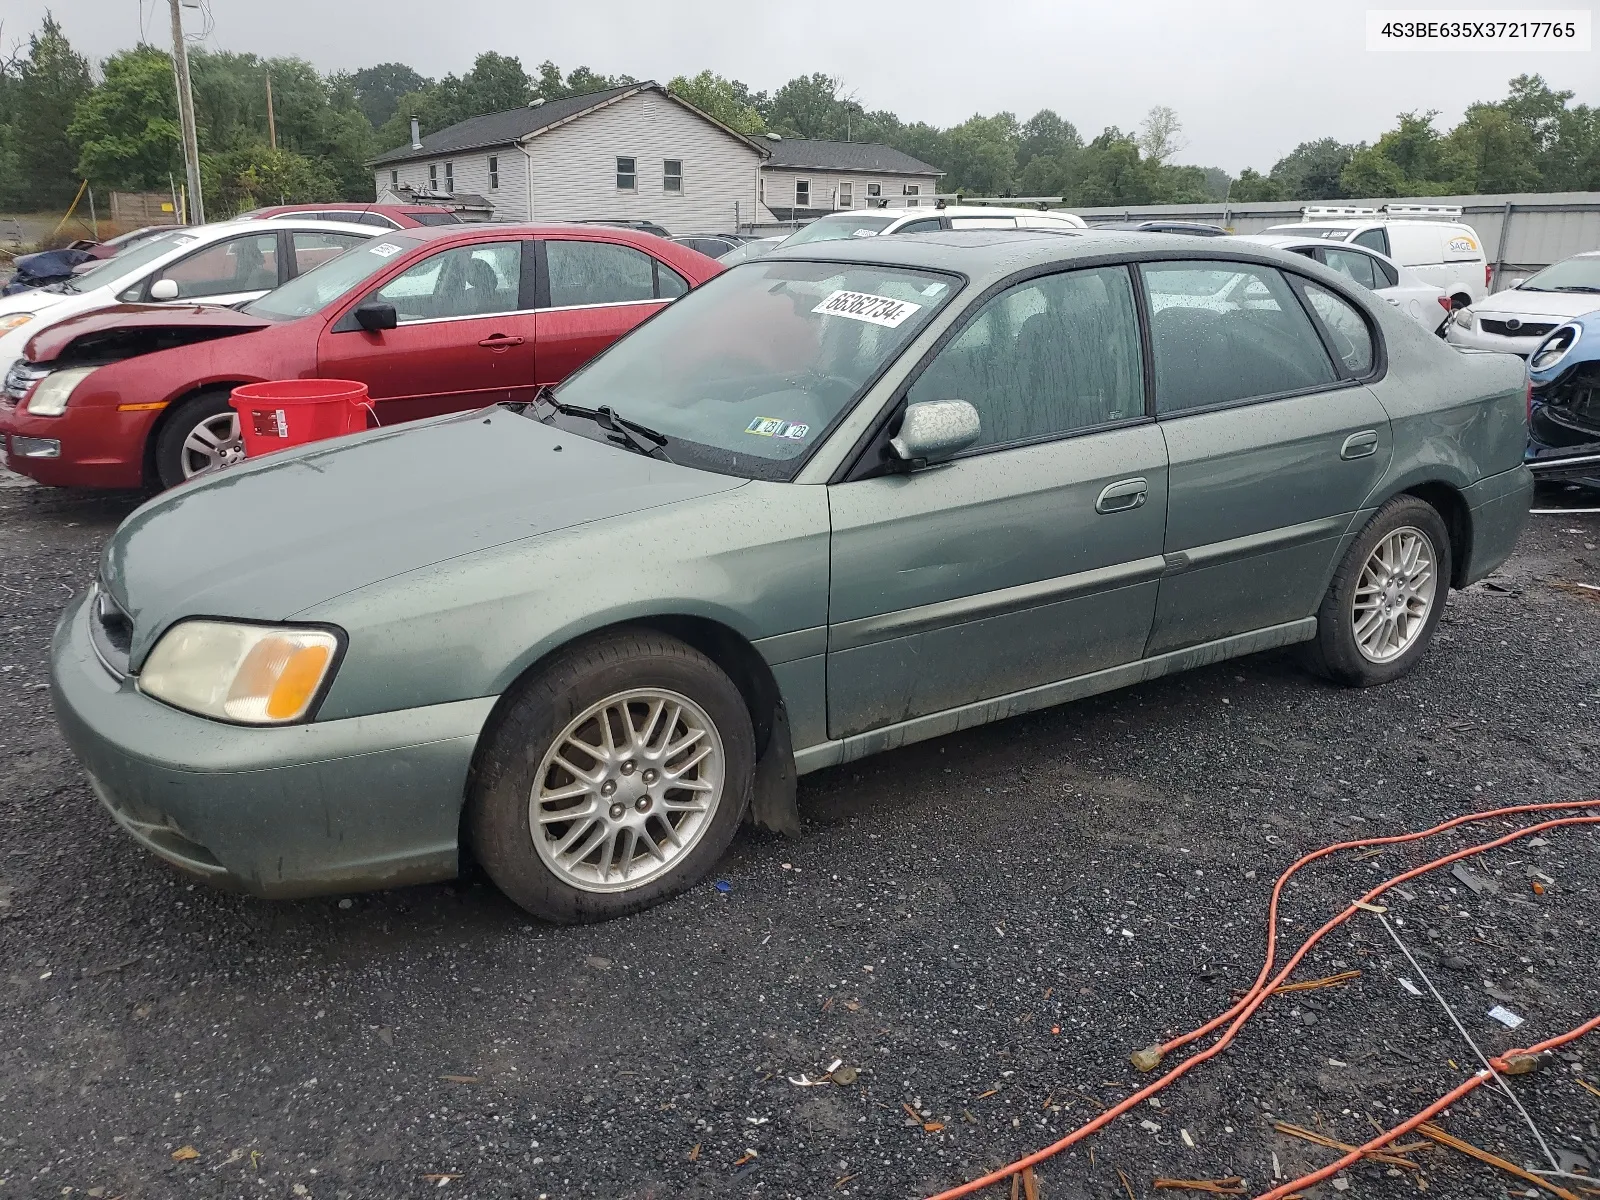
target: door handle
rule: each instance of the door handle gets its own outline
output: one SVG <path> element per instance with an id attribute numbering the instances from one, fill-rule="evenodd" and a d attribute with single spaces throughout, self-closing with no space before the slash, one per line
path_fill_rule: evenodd
<path id="1" fill-rule="evenodd" d="M 1118 481 L 1108 485 L 1100 492 L 1095 505 L 1096 512 L 1104 515 L 1136 509 L 1143 506 L 1148 498 L 1148 484 L 1144 478 L 1137 477 Z"/>
<path id="2" fill-rule="evenodd" d="M 500 334 L 493 334 L 478 341 L 477 345 L 494 350 L 500 350 L 524 344 L 525 339 L 520 336 Z"/>
<path id="3" fill-rule="evenodd" d="M 1365 430 L 1350 435 L 1345 439 L 1340 452 L 1341 459 L 1349 460 L 1372 455 L 1376 450 L 1379 438 L 1375 430 Z"/>

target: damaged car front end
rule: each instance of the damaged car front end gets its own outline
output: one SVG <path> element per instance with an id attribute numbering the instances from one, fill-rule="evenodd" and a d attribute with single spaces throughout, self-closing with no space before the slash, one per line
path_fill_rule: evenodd
<path id="1" fill-rule="evenodd" d="M 1526 462 L 1538 482 L 1575 483 L 1600 490 L 1600 310 L 1562 324 L 1550 334 L 1530 356 L 1529 441 Z"/>

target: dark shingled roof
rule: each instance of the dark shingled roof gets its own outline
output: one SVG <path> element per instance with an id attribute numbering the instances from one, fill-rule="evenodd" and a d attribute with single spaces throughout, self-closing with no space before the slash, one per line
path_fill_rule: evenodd
<path id="1" fill-rule="evenodd" d="M 845 171 L 876 174 L 943 175 L 942 170 L 886 145 L 879 144 L 786 138 L 770 144 L 772 154 L 766 165 L 770 167 Z"/>
<path id="2" fill-rule="evenodd" d="M 420 148 L 415 149 L 409 144 L 384 152 L 369 162 L 374 166 L 435 157 L 466 150 L 506 145 L 635 92 L 651 90 L 667 94 L 665 87 L 647 80 L 600 91 L 549 101 L 536 107 L 524 107 L 473 117 L 422 136 Z M 749 141 L 732 130 L 726 130 L 731 136 Z M 764 146 L 751 142 L 752 147 L 760 151 Z M 686 104 L 694 113 L 700 111 Z M 701 113 L 708 121 L 717 122 Z"/>

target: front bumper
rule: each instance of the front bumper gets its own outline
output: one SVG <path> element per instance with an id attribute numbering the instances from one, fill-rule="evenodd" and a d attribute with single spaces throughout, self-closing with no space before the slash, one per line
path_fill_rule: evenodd
<path id="1" fill-rule="evenodd" d="M 277 728 L 234 727 L 182 712 L 139 693 L 131 679 L 119 679 L 103 665 L 90 642 L 88 594 L 76 597 L 59 620 L 52 647 L 52 691 L 58 720 L 98 796 L 120 825 L 147 849 L 187 872 L 214 884 L 273 899 L 396 886 L 454 878 L 458 869 L 458 830 L 467 777 L 477 738 L 495 702 L 492 697 L 340 720 Z"/>
<path id="2" fill-rule="evenodd" d="M 97 405 L 74 408 L 70 403 L 62 417 L 42 417 L 29 414 L 24 407 L 0 399 L 0 450 L 9 469 L 48 486 L 124 489 L 140 488 L 144 482 L 144 454 L 150 431 L 160 413 L 150 410 L 126 412 Z M 39 453 L 39 443 L 54 443 L 54 454 Z"/>
<path id="3" fill-rule="evenodd" d="M 1466 348 L 1512 353 L 1526 360 L 1534 352 L 1547 335 L 1516 337 L 1489 333 L 1476 326 L 1471 329 L 1464 329 L 1452 320 L 1446 329 L 1446 340 L 1449 344 Z M 1569 318 L 1528 318 L 1544 323 L 1560 324 Z"/>

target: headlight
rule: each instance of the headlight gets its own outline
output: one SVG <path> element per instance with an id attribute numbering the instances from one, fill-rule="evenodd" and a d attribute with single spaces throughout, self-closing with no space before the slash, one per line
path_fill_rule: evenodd
<path id="1" fill-rule="evenodd" d="M 1455 324 L 1465 329 L 1471 329 L 1473 324 L 1474 317 L 1470 309 L 1466 308 L 1459 308 L 1453 313 L 1451 318 Z"/>
<path id="2" fill-rule="evenodd" d="M 1551 333 L 1530 358 L 1530 367 L 1534 370 L 1545 370 L 1558 364 L 1578 341 L 1582 331 L 1580 327 L 1574 324 L 1566 324 Z"/>
<path id="3" fill-rule="evenodd" d="M 20 312 L 0 316 L 0 334 L 7 333 L 18 328 L 34 319 L 35 314 L 28 312 Z"/>
<path id="4" fill-rule="evenodd" d="M 64 413 L 69 399 L 76 387 L 94 371 L 94 367 L 81 367 L 51 372 L 38 382 L 26 402 L 26 412 L 38 416 L 59 416 Z"/>
<path id="5" fill-rule="evenodd" d="M 287 724 L 304 718 L 329 676 L 339 648 L 337 635 L 325 629 L 263 626 L 208 620 L 189 620 L 176 625 L 165 634 L 150 655 L 138 679 L 144 693 L 181 709 L 222 720 L 259 725 Z"/>

